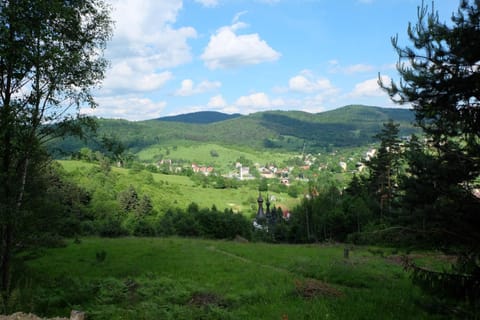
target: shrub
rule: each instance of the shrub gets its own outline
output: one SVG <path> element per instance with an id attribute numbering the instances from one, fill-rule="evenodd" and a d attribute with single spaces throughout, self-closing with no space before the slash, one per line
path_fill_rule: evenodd
<path id="1" fill-rule="evenodd" d="M 115 218 L 108 217 L 108 218 L 98 221 L 97 227 L 97 231 L 100 236 L 105 237 L 118 237 L 128 235 L 128 231 L 124 228 L 122 227 L 121 222 L 117 219 L 113 219 Z"/>

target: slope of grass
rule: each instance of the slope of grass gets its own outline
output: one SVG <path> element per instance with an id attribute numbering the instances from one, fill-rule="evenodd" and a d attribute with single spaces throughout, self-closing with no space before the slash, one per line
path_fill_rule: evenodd
<path id="1" fill-rule="evenodd" d="M 346 319 L 441 319 L 429 315 L 419 308 L 418 303 L 422 297 L 412 285 L 400 266 L 378 256 L 373 256 L 364 248 L 355 248 L 348 259 L 343 259 L 343 246 L 336 245 L 326 246 L 311 245 L 307 246 L 275 245 L 169 238 L 139 238 L 107 239 L 87 238 L 78 243 L 70 242 L 67 247 L 47 250 L 42 256 L 28 261 L 24 278 L 31 285 L 21 292 L 21 300 L 31 298 L 32 311 L 46 315 L 57 315 L 66 314 L 73 308 L 86 311 L 90 319 Z"/>
<path id="2" fill-rule="evenodd" d="M 156 145 L 145 148 L 137 154 L 139 160 L 147 162 L 155 162 L 159 160 L 160 156 L 166 159 L 174 159 L 183 160 L 200 165 L 211 165 L 219 172 L 227 173 L 234 170 L 234 166 L 237 159 L 243 157 L 257 163 L 264 165 L 267 163 L 275 162 L 280 163 L 292 157 L 293 154 L 268 151 L 263 152 L 251 150 L 245 148 L 241 150 L 237 148 L 228 147 L 212 143 L 203 143 L 201 144 L 182 145 L 173 147 Z M 212 151 L 215 151 L 216 156 L 212 156 Z"/>
<path id="3" fill-rule="evenodd" d="M 258 186 L 242 186 L 237 188 L 217 189 L 196 184 L 188 176 L 168 175 L 143 171 L 136 171 L 113 167 L 111 172 L 107 174 L 103 173 L 96 164 L 72 160 L 63 160 L 59 162 L 67 172 L 71 179 L 90 193 L 95 201 L 99 194 L 105 197 L 110 197 L 104 200 L 116 200 L 117 195 L 131 186 L 141 195 L 148 195 L 152 200 L 153 208 L 161 214 L 170 208 L 180 208 L 185 209 L 190 203 L 194 202 L 198 204 L 200 208 L 211 208 L 214 204 L 219 210 L 230 209 L 248 215 L 256 213 L 256 198 L 258 194 Z M 299 201 L 285 193 L 270 192 L 277 200 L 272 205 L 292 208 Z"/>

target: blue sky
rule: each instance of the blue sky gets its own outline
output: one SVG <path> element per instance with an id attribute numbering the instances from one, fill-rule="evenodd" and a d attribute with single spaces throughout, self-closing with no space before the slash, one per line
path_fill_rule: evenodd
<path id="1" fill-rule="evenodd" d="M 108 0 L 112 7 L 112 17 L 115 21 L 115 34 L 105 53 L 111 64 L 101 89 L 94 92 L 99 108 L 83 111 L 100 117 L 142 120 L 197 111 L 212 110 L 229 113 L 248 114 L 265 110 L 299 110 L 315 113 L 333 109 L 350 104 L 363 104 L 390 107 L 395 106 L 377 86 L 378 73 L 385 79 L 397 79 L 395 67 L 397 57 L 390 42 L 390 37 L 398 34 L 401 43 L 407 44 L 406 31 L 409 21 L 417 22 L 417 9 L 422 0 L 153 0 Z M 457 0 L 439 0 L 434 5 L 446 22 L 459 5 Z"/>

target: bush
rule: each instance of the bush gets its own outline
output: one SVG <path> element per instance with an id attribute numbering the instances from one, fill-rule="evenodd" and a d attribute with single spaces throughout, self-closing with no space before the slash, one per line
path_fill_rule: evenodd
<path id="1" fill-rule="evenodd" d="M 136 220 L 133 226 L 133 235 L 138 236 L 143 236 L 152 237 L 156 235 L 155 229 L 152 223 L 144 219 L 139 219 L 137 220 Z"/>
<path id="2" fill-rule="evenodd" d="M 122 226 L 120 221 L 116 219 L 110 217 L 103 220 L 98 221 L 97 227 L 97 231 L 100 236 L 105 237 L 118 237 L 128 235 L 128 231 L 124 228 Z"/>

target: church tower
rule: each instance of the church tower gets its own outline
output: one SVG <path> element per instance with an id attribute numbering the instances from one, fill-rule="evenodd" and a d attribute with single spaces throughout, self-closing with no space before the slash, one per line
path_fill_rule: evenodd
<path id="1" fill-rule="evenodd" d="M 257 213 L 256 218 L 257 223 L 262 223 L 265 219 L 266 218 L 265 214 L 263 210 L 263 199 L 261 195 L 261 193 L 259 193 L 259 196 L 257 200 L 258 205 L 258 209 Z"/>
<path id="2" fill-rule="evenodd" d="M 270 198 L 267 193 L 266 204 L 266 217 L 268 218 L 271 213 L 270 210 Z"/>

